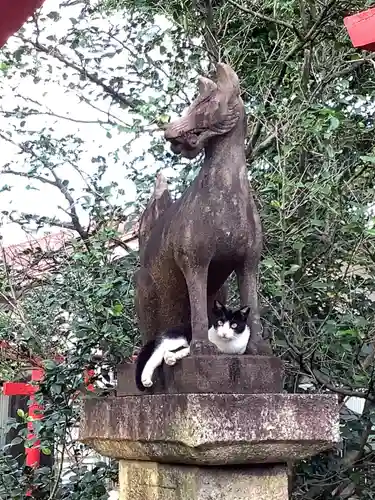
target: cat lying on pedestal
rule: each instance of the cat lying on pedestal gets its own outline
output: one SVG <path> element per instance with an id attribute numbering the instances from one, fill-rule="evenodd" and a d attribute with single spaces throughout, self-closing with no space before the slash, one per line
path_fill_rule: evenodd
<path id="1" fill-rule="evenodd" d="M 191 327 L 179 326 L 168 330 L 157 338 L 152 340 L 143 346 L 137 357 L 136 374 L 136 382 L 137 388 L 141 391 L 153 385 L 153 376 L 156 368 L 164 362 L 168 365 L 173 366 L 179 360 L 189 355 L 190 351 L 190 343 L 192 339 L 192 334 Z M 250 330 L 247 324 L 247 320 L 250 310 L 247 306 L 234 311 L 226 307 L 218 301 L 215 301 L 213 310 L 214 318 L 212 324 L 209 325 L 208 336 L 209 341 L 215 345 L 220 352 L 227 354 L 244 354 L 250 335 Z"/>

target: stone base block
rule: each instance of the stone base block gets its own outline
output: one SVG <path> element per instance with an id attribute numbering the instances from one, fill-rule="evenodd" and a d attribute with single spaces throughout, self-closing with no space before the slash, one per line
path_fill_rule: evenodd
<path id="1" fill-rule="evenodd" d="M 153 461 L 167 463 L 181 463 L 193 465 L 224 465 L 266 463 L 284 463 L 308 457 L 330 448 L 339 442 L 339 412 L 336 396 L 325 394 L 304 395 L 278 394 L 193 394 L 167 395 L 128 396 L 85 400 L 85 416 L 81 420 L 80 439 L 103 455 L 120 459 Z"/>
<path id="2" fill-rule="evenodd" d="M 288 479 L 286 467 L 279 466 L 222 468 L 216 467 L 199 467 L 179 465 L 165 465 L 152 462 L 138 462 L 120 461 L 119 481 L 120 485 L 120 495 L 119 500 L 288 500 Z"/>
<path id="3" fill-rule="evenodd" d="M 163 364 L 154 374 L 154 385 L 145 391 L 146 394 L 195 394 L 199 393 L 230 394 L 254 394 L 281 393 L 283 382 L 283 365 L 280 359 L 272 356 L 228 355 L 221 354 L 217 355 L 206 355 L 190 356 L 181 360 L 173 367 Z M 117 396 L 127 396 L 141 394 L 135 384 L 135 364 L 121 364 L 117 370 L 118 381 Z"/>

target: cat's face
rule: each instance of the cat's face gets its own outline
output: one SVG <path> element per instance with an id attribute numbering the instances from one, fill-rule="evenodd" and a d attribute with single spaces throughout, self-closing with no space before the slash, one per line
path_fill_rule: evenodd
<path id="1" fill-rule="evenodd" d="M 213 315 L 214 313 L 213 321 L 213 325 L 217 333 L 217 336 L 225 340 L 229 341 L 243 333 L 247 325 L 247 320 L 250 310 L 247 306 L 235 311 L 227 308 L 217 300 L 214 303 Z"/>

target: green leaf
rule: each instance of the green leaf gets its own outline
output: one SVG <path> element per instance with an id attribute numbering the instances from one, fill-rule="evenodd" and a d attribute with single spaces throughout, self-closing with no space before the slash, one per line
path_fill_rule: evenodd
<path id="1" fill-rule="evenodd" d="M 17 410 L 17 414 L 20 418 L 24 419 L 25 418 L 25 414 L 23 410 L 20 408 L 18 409 Z"/>
<path id="2" fill-rule="evenodd" d="M 262 265 L 266 267 L 267 268 L 271 268 L 275 267 L 275 261 L 271 258 L 266 258 L 262 260 Z"/>
<path id="3" fill-rule="evenodd" d="M 142 58 L 137 58 L 134 63 L 135 68 L 139 71 L 140 71 L 144 68 L 145 62 L 146 61 Z"/>
<path id="4" fill-rule="evenodd" d="M 343 330 L 339 330 L 336 332 L 336 336 L 341 337 L 357 337 L 358 333 L 356 330 L 352 329 L 345 329 Z"/>
<path id="5" fill-rule="evenodd" d="M 51 389 L 52 392 L 57 395 L 62 393 L 62 385 L 60 384 L 52 384 Z"/>
<path id="6" fill-rule="evenodd" d="M 375 156 L 360 156 L 360 158 L 363 162 L 368 163 L 375 164 Z"/>
<path id="7" fill-rule="evenodd" d="M 289 268 L 290 269 L 286 271 L 284 275 L 286 276 L 292 274 L 293 274 L 300 269 L 300 266 L 296 264 L 294 264 Z"/>
<path id="8" fill-rule="evenodd" d="M 58 13 L 60 12 L 52 11 L 48 13 L 47 16 L 49 18 L 56 22 L 57 21 L 61 19 L 61 15 Z"/>
<path id="9" fill-rule="evenodd" d="M 340 121 L 337 117 L 333 116 L 330 116 L 330 124 L 329 129 L 332 131 L 336 130 L 340 125 Z"/>
<path id="10" fill-rule="evenodd" d="M 22 437 L 18 436 L 16 437 L 11 441 L 11 445 L 15 446 L 16 445 L 22 444 L 24 441 Z"/>
<path id="11" fill-rule="evenodd" d="M 170 119 L 170 116 L 165 114 L 162 114 L 161 116 L 160 114 L 157 120 L 159 123 L 164 124 L 169 123 Z"/>
<path id="12" fill-rule="evenodd" d="M 44 360 L 44 367 L 48 370 L 54 370 L 56 367 L 57 366 L 55 361 L 48 359 L 46 360 Z"/>
<path id="13" fill-rule="evenodd" d="M 122 314 L 123 310 L 124 309 L 122 304 L 118 303 L 113 306 L 111 311 L 113 315 L 118 316 Z"/>
<path id="14" fill-rule="evenodd" d="M 327 185 L 322 185 L 320 186 L 319 187 L 319 192 L 325 194 L 325 195 L 329 195 L 331 191 L 331 186 Z"/>
<path id="15" fill-rule="evenodd" d="M 329 284 L 318 281 L 314 281 L 316 282 L 311 283 L 311 287 L 317 289 L 325 289 L 329 286 L 327 285 Z"/>

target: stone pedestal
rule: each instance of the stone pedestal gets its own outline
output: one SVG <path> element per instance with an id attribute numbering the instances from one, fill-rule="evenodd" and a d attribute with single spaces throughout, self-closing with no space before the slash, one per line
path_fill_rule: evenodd
<path id="1" fill-rule="evenodd" d="M 253 500 L 284 500 L 288 498 L 288 481 L 285 467 L 281 466 L 257 467 L 238 467 L 234 468 L 222 467 L 203 468 L 194 466 L 176 465 L 166 465 L 153 462 L 152 463 L 120 461 L 120 498 L 136 500 Z"/>
<path id="2" fill-rule="evenodd" d="M 297 395 L 281 393 L 283 371 L 281 361 L 273 357 L 202 355 L 186 358 L 175 367 L 164 367 L 156 376 L 157 382 L 150 392 L 139 394 L 134 386 L 134 365 L 123 365 L 119 370 L 119 382 L 117 396 L 104 399 L 90 399 L 86 401 L 84 416 L 81 421 L 80 439 L 100 453 L 120 460 L 120 500 L 288 500 L 287 463 L 309 457 L 334 446 L 339 440 L 339 410 L 336 397 L 332 395 Z"/>

